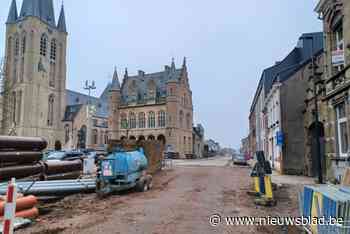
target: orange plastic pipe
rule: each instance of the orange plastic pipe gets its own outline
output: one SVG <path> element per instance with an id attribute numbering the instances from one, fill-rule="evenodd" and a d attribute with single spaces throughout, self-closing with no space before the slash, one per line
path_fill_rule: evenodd
<path id="1" fill-rule="evenodd" d="M 16 211 L 20 211 L 29 209 L 35 206 L 37 203 L 38 202 L 36 197 L 31 195 L 25 197 L 17 198 L 16 203 Z M 0 204 L 0 216 L 3 216 L 4 214 L 4 210 L 5 202 L 1 201 Z"/>
<path id="2" fill-rule="evenodd" d="M 21 212 L 16 212 L 16 217 L 25 218 L 35 218 L 39 216 L 39 210 L 35 207 L 32 208 L 27 210 L 19 211 Z"/>

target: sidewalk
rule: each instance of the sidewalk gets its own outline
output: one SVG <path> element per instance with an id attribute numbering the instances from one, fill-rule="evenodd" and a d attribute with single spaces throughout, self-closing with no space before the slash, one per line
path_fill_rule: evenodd
<path id="1" fill-rule="evenodd" d="M 273 170 L 272 178 L 272 182 L 277 184 L 302 185 L 310 185 L 315 184 L 315 178 L 311 177 L 302 176 L 290 175 L 282 175 L 276 171 Z M 256 161 L 254 160 L 249 160 L 248 163 L 252 169 Z"/>
<path id="2" fill-rule="evenodd" d="M 315 184 L 315 178 L 311 177 L 302 176 L 288 175 L 282 175 L 275 171 L 273 171 L 272 178 L 272 182 L 278 184 L 297 185 L 308 185 Z"/>

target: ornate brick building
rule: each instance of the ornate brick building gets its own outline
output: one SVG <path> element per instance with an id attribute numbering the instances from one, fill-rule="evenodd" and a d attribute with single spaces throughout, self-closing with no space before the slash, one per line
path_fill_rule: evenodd
<path id="1" fill-rule="evenodd" d="M 174 61 L 161 72 L 147 74 L 140 70 L 136 76 L 129 76 L 126 69 L 122 84 L 120 85 L 117 72 L 114 73 L 112 84 L 110 90 L 110 102 L 109 123 L 110 137 L 113 139 L 125 139 L 125 138 L 138 140 L 147 139 L 151 140 L 156 139 L 162 141 L 167 145 L 168 149 L 179 153 L 182 158 L 189 154 L 193 154 L 193 140 L 192 138 L 193 116 L 192 93 L 190 88 L 186 62 L 186 57 L 180 70 L 176 68 Z"/>
<path id="2" fill-rule="evenodd" d="M 323 69 L 324 77 L 324 91 L 323 98 L 325 109 L 322 114 L 324 118 L 324 133 L 325 143 L 327 176 L 329 179 L 338 178 L 342 175 L 344 169 L 349 166 L 349 149 L 350 141 L 349 134 L 350 130 L 349 126 L 350 110 L 349 100 L 350 84 L 350 17 L 350 1 L 346 0 L 320 0 L 315 10 L 319 13 L 319 17 L 323 22 L 325 45 L 325 49 Z"/>

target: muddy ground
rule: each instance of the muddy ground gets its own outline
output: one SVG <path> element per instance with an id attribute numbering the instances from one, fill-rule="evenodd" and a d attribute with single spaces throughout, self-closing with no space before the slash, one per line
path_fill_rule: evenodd
<path id="1" fill-rule="evenodd" d="M 154 189 L 145 193 L 130 192 L 119 195 L 114 195 L 102 200 L 98 199 L 94 194 L 70 196 L 61 201 L 43 207 L 42 211 L 46 213 L 40 216 L 36 223 L 25 229 L 20 230 L 15 233 L 26 234 L 35 234 L 44 233 L 48 234 L 61 233 L 82 233 L 87 234 L 91 233 L 140 234 L 165 234 L 188 233 L 204 234 L 215 233 L 300 233 L 296 228 L 284 229 L 280 227 L 233 226 L 219 225 L 213 228 L 209 223 L 209 217 L 213 214 L 220 214 L 224 216 L 252 216 L 257 217 L 268 216 L 298 216 L 297 191 L 299 186 L 295 185 L 284 186 L 275 193 L 278 202 L 276 207 L 259 207 L 253 204 L 254 198 L 247 195 L 247 191 L 250 191 L 252 187 L 249 168 L 227 165 L 223 167 L 180 167 L 159 173 L 154 179 Z"/>

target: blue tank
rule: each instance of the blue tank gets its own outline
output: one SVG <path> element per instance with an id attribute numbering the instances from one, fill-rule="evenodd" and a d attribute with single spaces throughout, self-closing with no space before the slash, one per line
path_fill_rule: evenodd
<path id="1" fill-rule="evenodd" d="M 108 178 L 124 179 L 128 178 L 127 175 L 133 174 L 147 169 L 148 165 L 148 161 L 146 157 L 142 148 L 137 151 L 125 152 L 114 152 L 108 155 L 108 157 L 102 161 L 101 170 L 102 168 L 102 173 L 103 177 Z"/>
<path id="2" fill-rule="evenodd" d="M 96 180 L 96 188 L 98 195 L 103 196 L 112 192 L 122 191 L 127 189 L 136 188 L 137 191 L 146 191 L 152 187 L 152 175 L 147 175 L 146 170 L 148 167 L 148 161 L 146 157 L 142 148 L 138 149 L 140 150 L 128 152 L 119 151 L 117 150 L 99 161 L 99 169 Z"/>

